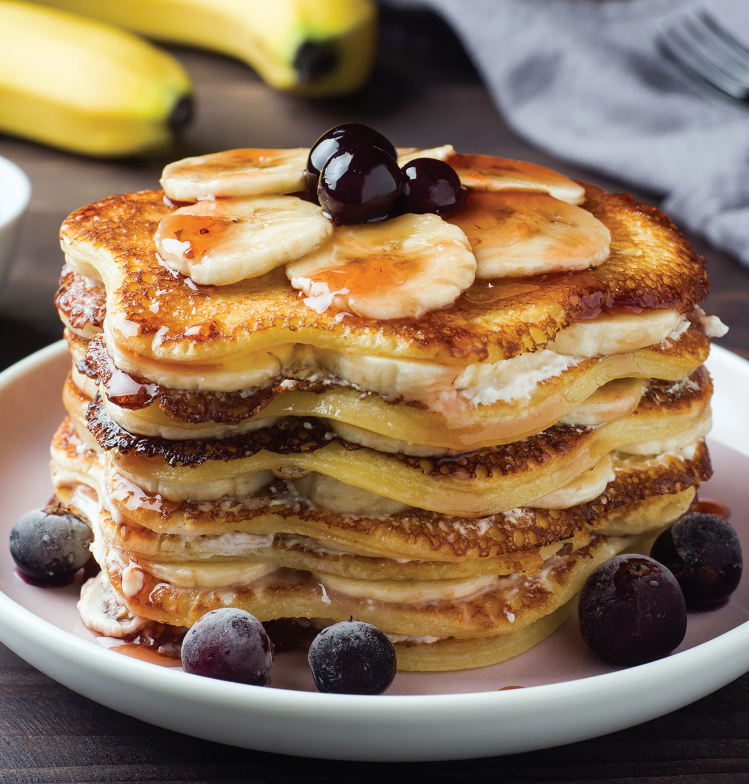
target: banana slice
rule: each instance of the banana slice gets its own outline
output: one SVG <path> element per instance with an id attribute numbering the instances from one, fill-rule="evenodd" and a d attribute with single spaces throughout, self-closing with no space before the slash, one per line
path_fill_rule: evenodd
<path id="1" fill-rule="evenodd" d="M 412 148 L 397 148 L 398 156 L 397 160 L 400 168 L 409 162 L 418 158 L 434 158 L 444 161 L 451 156 L 456 155 L 452 145 L 444 145 L 439 147 L 426 149 Z"/>
<path id="2" fill-rule="evenodd" d="M 306 257 L 287 266 L 286 271 L 293 287 L 305 292 L 305 304 L 321 313 L 332 305 L 335 309 L 374 319 L 418 318 L 430 311 L 451 305 L 475 280 L 476 261 L 464 232 L 433 214 L 417 215 L 407 214 L 377 224 L 336 227 L 330 242 Z"/>
<path id="3" fill-rule="evenodd" d="M 559 421 L 559 423 L 575 426 L 596 426 L 615 421 L 628 415 L 636 409 L 644 393 L 647 380 L 638 378 L 624 378 L 614 380 L 604 385 Z"/>
<path id="4" fill-rule="evenodd" d="M 545 193 L 530 191 L 508 191 L 498 192 L 470 193 L 465 208 L 455 215 L 447 217 L 448 222 L 458 226 L 465 232 L 476 256 L 478 278 L 496 278 L 512 276 L 531 276 L 550 272 L 583 270 L 600 265 L 609 255 L 610 231 L 604 224 L 584 209 L 567 203 Z"/>
<path id="5" fill-rule="evenodd" d="M 294 485 L 299 492 L 315 504 L 328 511 L 346 515 L 365 515 L 370 516 L 394 514 L 410 507 L 406 504 L 345 483 L 327 475 L 316 472 L 312 472 L 303 477 L 294 479 Z"/>
<path id="6" fill-rule="evenodd" d="M 592 500 L 604 492 L 608 483 L 614 478 L 612 459 L 610 455 L 606 455 L 591 468 L 564 486 L 527 505 L 534 508 L 555 509 L 566 509 Z"/>
<path id="7" fill-rule="evenodd" d="M 140 560 L 139 565 L 156 578 L 179 588 L 189 589 L 200 588 L 216 589 L 237 585 L 248 585 L 272 573 L 278 568 L 275 564 L 239 561 L 235 562 L 204 563 L 199 561 L 171 563 L 162 563 Z"/>
<path id="8" fill-rule="evenodd" d="M 193 201 L 218 197 L 295 193 L 305 189 L 305 169 L 309 150 L 305 148 L 287 149 L 239 149 L 184 159 L 168 164 L 163 171 L 161 183 L 168 198 L 178 201 Z"/>
<path id="9" fill-rule="evenodd" d="M 398 604 L 420 604 L 436 602 L 449 602 L 467 598 L 494 586 L 500 579 L 495 575 L 484 575 L 462 579 L 426 580 L 370 580 L 349 578 L 325 573 L 313 573 L 316 579 L 327 588 L 346 595 L 359 598 Z"/>
<path id="10" fill-rule="evenodd" d="M 696 423 L 677 434 L 646 442 L 622 445 L 617 448 L 619 452 L 636 455 L 654 455 L 679 450 L 688 447 L 706 436 L 710 431 L 712 424 L 711 408 L 709 406 Z"/>
<path id="11" fill-rule="evenodd" d="M 494 191 L 508 189 L 516 189 L 544 191 L 558 199 L 577 206 L 585 201 L 585 192 L 582 186 L 558 172 L 530 162 L 518 161 L 487 155 L 464 155 L 456 153 L 444 159 L 457 172 L 463 185 L 475 191 Z"/>
<path id="12" fill-rule="evenodd" d="M 326 424 L 340 437 L 350 442 L 382 452 L 393 454 L 403 453 L 410 456 L 423 457 L 434 457 L 443 456 L 450 453 L 458 454 L 458 452 L 445 448 L 425 446 L 397 439 L 367 430 L 351 424 L 333 420 L 327 420 Z"/>
<path id="13" fill-rule="evenodd" d="M 672 333 L 678 330 L 683 318 L 677 311 L 669 309 L 646 311 L 637 313 L 620 309 L 614 309 L 602 312 L 593 319 L 577 321 L 557 334 L 555 340 L 547 344 L 548 349 L 560 354 L 589 357 L 606 356 L 618 353 L 627 353 L 662 342 Z"/>
<path id="14" fill-rule="evenodd" d="M 276 267 L 300 258 L 317 248 L 332 234 L 333 226 L 318 206 L 293 196 L 267 196 L 203 201 L 178 209 L 160 223 L 154 239 L 159 254 L 168 265 L 200 285 L 225 285 L 261 275 Z"/>

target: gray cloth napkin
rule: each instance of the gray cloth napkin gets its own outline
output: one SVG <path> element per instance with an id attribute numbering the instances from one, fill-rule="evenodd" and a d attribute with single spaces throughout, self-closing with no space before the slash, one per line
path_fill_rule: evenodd
<path id="1" fill-rule="evenodd" d="M 749 266 L 749 111 L 709 102 L 678 79 L 655 47 L 655 24 L 660 18 L 697 6 L 705 8 L 738 37 L 749 41 L 749 0 L 612 0 L 608 2 L 579 0 L 399 0 L 401 5 L 426 6 L 441 14 L 463 41 L 508 123 L 527 139 L 559 157 L 594 169 L 665 197 L 661 207 L 682 226 L 699 233 Z"/>

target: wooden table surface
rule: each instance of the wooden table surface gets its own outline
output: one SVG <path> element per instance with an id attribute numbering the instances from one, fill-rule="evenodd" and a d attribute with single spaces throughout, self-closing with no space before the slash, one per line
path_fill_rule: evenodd
<path id="1" fill-rule="evenodd" d="M 450 142 L 463 151 L 483 152 L 538 162 L 619 192 L 632 188 L 562 162 L 528 145 L 507 127 L 471 66 L 460 57 L 423 39 L 404 38 L 396 26 L 388 31 L 374 80 L 364 93 L 350 99 L 309 103 L 269 91 L 244 65 L 222 57 L 188 50 L 172 50 L 185 65 L 195 81 L 198 113 L 194 124 L 178 147 L 152 159 L 103 162 L 83 159 L 0 135 L 0 154 L 19 164 L 29 174 L 34 192 L 18 255 L 0 298 L 0 369 L 63 335 L 52 302 L 62 260 L 57 237 L 60 222 L 73 209 L 110 194 L 156 187 L 162 164 L 171 159 L 241 146 L 269 147 L 306 146 L 332 125 L 352 119 L 372 124 L 399 145 L 430 146 Z M 430 781 L 563 782 L 749 782 L 749 675 L 682 710 L 632 729 L 557 749 L 500 758 L 429 764 L 361 764 L 294 758 L 221 746 L 156 728 L 103 707 L 58 685 L 0 645 L 0 782 L 140 782 L 339 781 L 380 782 L 387 777 L 427 777 Z M 720 344 L 749 359 L 749 270 L 697 237 L 690 237 L 698 251 L 709 259 L 711 291 L 705 310 L 720 316 L 732 329 Z M 655 196 L 632 191 L 639 200 L 657 204 Z"/>

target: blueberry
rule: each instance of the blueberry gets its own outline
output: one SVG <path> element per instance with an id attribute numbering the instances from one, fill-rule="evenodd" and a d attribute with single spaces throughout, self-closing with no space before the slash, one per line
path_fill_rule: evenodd
<path id="1" fill-rule="evenodd" d="M 335 624 L 322 630 L 310 647 L 308 657 L 315 684 L 320 692 L 346 694 L 382 694 L 391 684 L 396 674 L 396 655 L 393 645 L 384 633 L 376 627 L 360 621 L 348 621 Z"/>
<path id="2" fill-rule="evenodd" d="M 182 649 L 182 662 L 185 672 L 223 680 L 255 685 L 267 685 L 273 663 L 272 645 L 261 623 L 255 616 L 243 610 L 231 608 L 221 608 L 208 613 L 193 625 L 184 638 Z"/>
<path id="3" fill-rule="evenodd" d="M 344 146 L 357 145 L 376 147 L 384 151 L 393 159 L 397 159 L 397 153 L 391 142 L 384 136 L 368 126 L 359 123 L 351 122 L 335 126 L 319 137 L 310 150 L 306 168 L 307 189 L 311 194 L 316 195 L 319 175 L 323 167 L 333 154 Z"/>
<path id="4" fill-rule="evenodd" d="M 578 611 L 582 636 L 588 646 L 601 656 L 619 664 L 639 664 L 665 656 L 681 643 L 685 635 L 687 623 L 686 607 L 679 584 L 667 568 L 653 559 L 643 555 L 619 555 L 600 565 L 588 578 L 581 592 Z"/>
<path id="5" fill-rule="evenodd" d="M 32 581 L 47 585 L 60 585 L 65 583 L 91 559 L 90 546 L 93 540 L 91 531 L 87 524 L 68 509 L 58 506 L 32 510 L 21 516 L 11 530 L 9 541 L 10 552 L 20 573 Z"/>
<path id="6" fill-rule="evenodd" d="M 446 213 L 456 208 L 460 202 L 463 192 L 460 180 L 454 169 L 443 161 L 427 158 L 419 158 L 411 161 L 403 167 L 403 213 Z"/>
<path id="7" fill-rule="evenodd" d="M 702 512 L 696 512 L 685 515 L 656 539 L 650 555 L 672 571 L 683 592 L 687 608 L 691 610 L 709 608 L 720 604 L 734 592 L 741 578 L 743 563 L 740 541 L 735 529 L 722 517 Z"/>
<path id="8" fill-rule="evenodd" d="M 355 145 L 338 150 L 325 164 L 321 172 L 317 190 L 319 202 L 325 212 L 341 223 L 356 224 L 381 220 L 387 217 L 393 205 L 400 195 L 402 176 L 396 161 L 380 148 Z"/>

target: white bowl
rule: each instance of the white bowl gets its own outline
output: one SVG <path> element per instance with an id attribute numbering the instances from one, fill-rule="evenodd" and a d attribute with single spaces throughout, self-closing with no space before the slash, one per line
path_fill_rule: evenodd
<path id="1" fill-rule="evenodd" d="M 19 240 L 21 219 L 29 203 L 31 194 L 31 184 L 25 173 L 16 165 L 7 159 L 0 157 L 0 287 L 10 267 Z"/>

